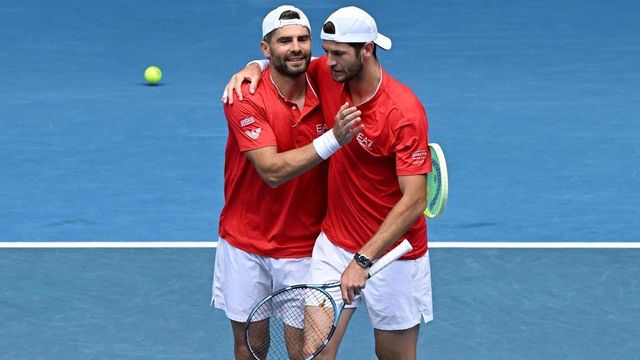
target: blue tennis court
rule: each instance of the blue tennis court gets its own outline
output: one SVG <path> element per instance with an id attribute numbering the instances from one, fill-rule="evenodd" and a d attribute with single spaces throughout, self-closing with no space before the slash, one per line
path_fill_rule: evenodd
<path id="1" fill-rule="evenodd" d="M 265 13 L 281 3 L 257 1 L 28 1 L 0 0 L 0 263 L 0 359 L 232 359 L 232 338 L 225 315 L 209 307 L 218 217 L 223 201 L 223 156 L 227 133 L 219 96 L 229 76 L 251 59 L 260 58 L 260 24 Z M 636 224 L 640 216 L 640 41 L 640 4 L 633 1 L 471 1 L 379 3 L 305 0 L 293 3 L 307 13 L 314 28 L 314 55 L 322 54 L 318 34 L 323 20 L 338 6 L 359 5 L 376 17 L 380 31 L 393 39 L 393 50 L 377 53 L 386 70 L 411 88 L 423 102 L 430 118 L 430 140 L 443 145 L 449 167 L 450 195 L 445 214 L 429 225 L 434 294 L 434 321 L 420 329 L 419 359 L 637 359 L 640 352 L 640 229 Z M 372 331 L 364 313 L 358 312 L 347 333 L 339 358 L 375 358 Z M 146 86 L 142 74 L 148 65 L 158 65 L 165 75 L 159 86 Z M 136 243 L 167 242 L 184 246 L 138 247 Z M 549 248 L 552 243 L 586 244 L 586 248 Z M 104 248 L 106 242 L 120 244 L 121 248 Z M 533 246 L 517 249 L 525 241 Z"/>

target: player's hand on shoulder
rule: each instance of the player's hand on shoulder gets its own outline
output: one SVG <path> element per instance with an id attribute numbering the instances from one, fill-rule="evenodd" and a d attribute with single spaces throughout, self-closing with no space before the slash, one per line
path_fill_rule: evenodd
<path id="1" fill-rule="evenodd" d="M 222 97 L 222 102 L 226 104 L 233 104 L 234 100 L 234 93 L 240 102 L 243 100 L 242 89 L 242 84 L 246 81 L 250 82 L 249 90 L 251 94 L 254 94 L 260 78 L 261 72 L 259 65 L 252 63 L 233 75 L 225 87 Z"/>

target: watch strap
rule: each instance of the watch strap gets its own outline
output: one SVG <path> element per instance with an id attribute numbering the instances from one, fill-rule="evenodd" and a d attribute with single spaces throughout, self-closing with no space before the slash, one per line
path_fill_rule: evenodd
<path id="1" fill-rule="evenodd" d="M 372 260 L 365 256 L 365 255 L 358 253 L 354 254 L 354 259 L 358 265 L 365 269 L 369 269 L 373 264 Z"/>

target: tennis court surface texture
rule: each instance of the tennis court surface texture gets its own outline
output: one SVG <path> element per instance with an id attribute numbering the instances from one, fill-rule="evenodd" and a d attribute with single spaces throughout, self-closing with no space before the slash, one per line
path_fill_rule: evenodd
<path id="1" fill-rule="evenodd" d="M 232 359 L 232 335 L 225 315 L 209 306 L 218 217 L 223 204 L 223 156 L 227 132 L 219 96 L 230 75 L 250 60 L 263 57 L 259 48 L 261 18 L 280 3 L 257 1 L 27 1 L 0 0 L 0 247 L 0 359 Z M 376 18 L 380 32 L 393 39 L 393 49 L 377 52 L 384 69 L 415 91 L 426 107 L 430 122 L 430 141 L 439 143 L 447 155 L 450 186 L 446 213 L 429 224 L 434 297 L 434 321 L 420 328 L 419 359 L 640 359 L 640 133 L 640 3 L 633 1 L 435 1 L 355 2 L 305 0 L 293 3 L 305 11 L 312 23 L 313 55 L 321 56 L 320 25 L 331 12 L 344 5 L 360 5 Z M 359 310 L 349 328 L 340 353 L 340 359 L 375 359 L 372 330 L 364 311 Z M 147 86 L 141 74 L 148 65 L 158 65 L 165 75 L 159 86 Z"/>

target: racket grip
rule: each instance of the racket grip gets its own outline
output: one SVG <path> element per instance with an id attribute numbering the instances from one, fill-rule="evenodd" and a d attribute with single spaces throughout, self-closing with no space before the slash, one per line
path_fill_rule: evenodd
<path id="1" fill-rule="evenodd" d="M 408 240 L 404 239 L 400 244 L 383 256 L 376 261 L 374 263 L 369 270 L 369 277 L 373 276 L 391 263 L 399 258 L 413 249 Z"/>

